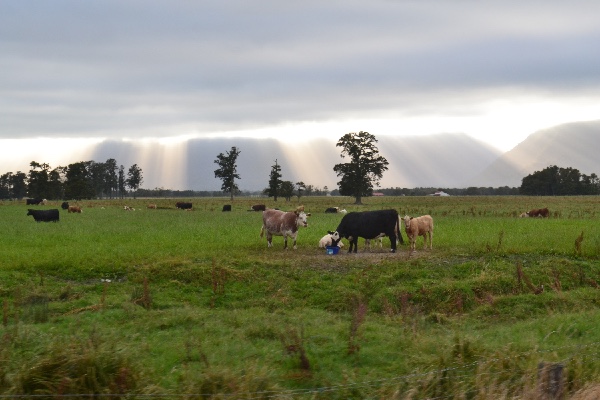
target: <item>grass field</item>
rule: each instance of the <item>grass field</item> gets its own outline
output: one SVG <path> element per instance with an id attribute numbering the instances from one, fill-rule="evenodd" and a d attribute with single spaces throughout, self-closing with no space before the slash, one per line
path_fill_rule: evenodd
<path id="1" fill-rule="evenodd" d="M 534 399 L 555 389 L 540 366 L 563 368 L 560 390 L 566 398 L 593 387 L 600 379 L 600 197 L 394 197 L 366 198 L 362 207 L 343 197 L 301 198 L 309 213 L 309 227 L 300 229 L 297 250 L 283 250 L 283 239 L 275 236 L 272 249 L 260 237 L 261 213 L 247 211 L 256 203 L 292 210 L 300 203 L 264 199 L 192 199 L 194 211 L 175 210 L 175 199 L 82 201 L 83 214 L 61 213 L 59 223 L 37 223 L 26 215 L 28 206 L 12 202 L 0 203 L 0 291 L 3 301 L 2 344 L 0 350 L 0 398 L 57 398 L 58 394 L 71 398 L 168 398 L 197 399 L 213 398 L 422 399 Z M 359 254 L 341 253 L 330 257 L 316 245 L 325 232 L 336 228 L 343 215 L 322 212 L 333 205 L 353 211 L 395 208 L 402 215 L 431 214 L 435 222 L 433 249 L 424 251 L 422 237 L 417 241 L 417 253 L 409 255 L 407 243 L 391 254 L 389 240 L 371 252 L 363 251 L 364 241 L 359 241 Z M 548 206 L 552 214 L 549 219 L 517 218 L 522 211 Z M 220 212 L 224 203 L 234 206 L 231 213 Z M 159 209 L 146 209 L 147 202 L 157 203 Z M 59 208 L 57 203 L 34 209 Z M 136 211 L 123 211 L 123 205 L 134 207 Z"/>

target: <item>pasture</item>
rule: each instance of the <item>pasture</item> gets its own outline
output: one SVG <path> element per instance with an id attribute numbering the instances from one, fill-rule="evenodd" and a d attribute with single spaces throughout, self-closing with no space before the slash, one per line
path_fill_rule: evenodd
<path id="1" fill-rule="evenodd" d="M 297 201 L 239 198 L 184 199 L 194 204 L 192 211 L 177 210 L 174 199 L 81 201 L 82 214 L 60 211 L 60 222 L 35 223 L 26 208 L 60 208 L 60 201 L 44 206 L 26 206 L 24 202 L 0 202 L 0 291 L 3 301 L 2 346 L 0 350 L 0 398 L 21 395 L 105 395 L 109 398 L 260 398 L 277 399 L 300 398 L 335 399 L 342 398 L 533 399 L 553 389 L 539 365 L 562 366 L 562 392 L 566 397 L 591 390 L 600 379 L 600 330 L 600 197 L 518 197 L 394 197 L 366 198 L 359 207 L 348 197 L 305 197 Z M 433 250 L 423 250 L 423 238 L 417 239 L 416 254 L 409 255 L 407 237 L 395 254 L 389 253 L 390 241 L 384 237 L 383 248 L 364 252 L 364 240 L 359 240 L 359 254 L 346 254 L 347 245 L 334 257 L 316 246 L 327 230 L 335 230 L 343 214 L 325 214 L 324 209 L 335 206 L 351 211 L 395 208 L 401 216 L 430 214 L 434 220 Z M 262 213 L 248 211 L 253 203 L 291 210 L 301 203 L 310 214 L 308 228 L 299 228 L 298 249 L 283 250 L 283 238 L 274 236 L 272 249 L 259 237 Z M 522 212 L 548 206 L 551 218 L 517 218 Z M 232 212 L 221 212 L 223 204 L 232 204 Z M 157 203 L 157 209 L 146 209 L 146 203 Z M 125 204 L 136 211 L 122 210 Z"/>

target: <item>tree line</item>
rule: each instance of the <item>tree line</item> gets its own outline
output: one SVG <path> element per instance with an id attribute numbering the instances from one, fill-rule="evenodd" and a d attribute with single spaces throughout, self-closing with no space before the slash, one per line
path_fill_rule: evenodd
<path id="1" fill-rule="evenodd" d="M 230 150 L 219 154 L 214 161 L 219 167 L 214 172 L 215 177 L 222 181 L 221 192 L 199 191 L 176 191 L 160 188 L 152 190 L 140 189 L 143 177 L 141 168 L 134 164 L 126 172 L 123 165 L 118 166 L 116 160 L 110 158 L 105 162 L 85 161 L 51 169 L 49 165 L 31 161 L 29 172 L 6 173 L 0 176 L 0 198 L 19 198 L 27 197 L 54 199 L 83 199 L 125 197 L 128 187 L 134 196 L 155 197 L 182 197 L 213 196 L 227 193 L 233 201 L 234 195 L 242 195 L 236 182 L 240 178 L 236 162 L 241 150 L 234 146 Z M 350 161 L 334 165 L 333 170 L 340 179 L 337 183 L 338 187 L 330 193 L 326 185 L 322 190 L 301 181 L 293 183 L 282 179 L 281 167 L 276 158 L 268 178 L 268 185 L 260 194 L 277 199 L 281 197 L 288 201 L 294 196 L 300 198 L 305 195 L 324 195 L 329 194 L 355 197 L 355 204 L 360 204 L 363 197 L 372 196 L 389 164 L 379 153 L 375 136 L 367 132 L 347 133 L 339 139 L 336 146 L 341 148 L 341 157 Z M 571 167 L 563 168 L 554 165 L 524 177 L 520 188 L 503 187 L 499 188 L 472 187 L 464 189 L 442 189 L 450 195 L 600 195 L 600 180 L 594 172 L 588 176 Z M 392 188 L 379 190 L 387 195 L 423 195 L 432 194 L 433 188 Z"/>
<path id="2" fill-rule="evenodd" d="M 119 166 L 115 159 L 109 159 L 105 162 L 85 161 L 70 164 L 65 167 L 61 166 L 52 169 L 48 163 L 30 162 L 30 169 L 28 173 L 18 171 L 14 173 L 10 172 L 0 175 L 0 199 L 21 199 L 25 197 L 35 198 L 62 199 L 123 198 L 127 193 L 128 188 L 135 193 L 143 181 L 142 169 L 136 164 L 132 165 L 126 172 L 123 165 Z"/>

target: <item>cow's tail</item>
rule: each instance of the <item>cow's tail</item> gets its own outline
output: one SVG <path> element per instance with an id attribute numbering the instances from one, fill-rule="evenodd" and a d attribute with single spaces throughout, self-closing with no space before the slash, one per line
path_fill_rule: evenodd
<path id="1" fill-rule="evenodd" d="M 397 241 L 398 240 L 400 244 L 404 244 L 404 241 L 401 232 L 401 226 L 400 215 L 398 214 L 395 228 L 397 237 Z"/>
<path id="2" fill-rule="evenodd" d="M 260 238 L 263 238 L 265 226 L 264 227 L 264 223 L 261 228 L 260 234 Z"/>

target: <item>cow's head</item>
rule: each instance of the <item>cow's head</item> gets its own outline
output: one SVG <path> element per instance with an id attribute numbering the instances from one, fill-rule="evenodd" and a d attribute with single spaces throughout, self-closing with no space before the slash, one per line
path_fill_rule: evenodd
<path id="1" fill-rule="evenodd" d="M 529 213 L 527 212 L 525 212 L 521 214 L 520 217 L 520 218 L 529 217 Z"/>
<path id="2" fill-rule="evenodd" d="M 307 214 L 303 211 L 295 211 L 296 217 L 297 215 L 296 221 L 298 226 L 302 226 L 306 227 L 308 226 L 307 219 Z"/>
<path id="3" fill-rule="evenodd" d="M 407 215 L 406 214 L 403 218 L 404 223 L 406 227 L 409 227 L 410 225 L 410 220 L 413 218 Z"/>
<path id="4" fill-rule="evenodd" d="M 328 233 L 331 237 L 332 242 L 331 246 L 337 246 L 341 238 L 339 232 L 337 231 L 328 231 Z"/>

